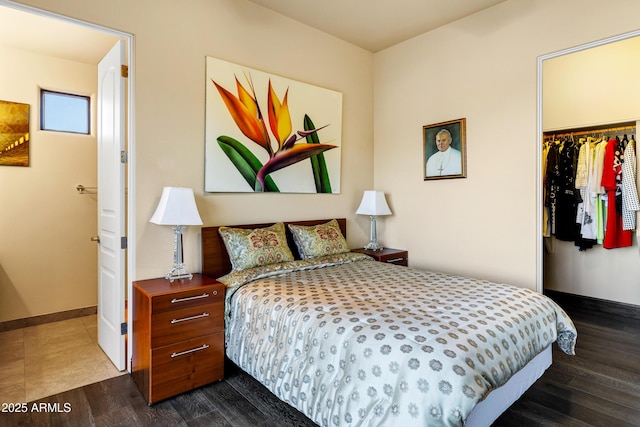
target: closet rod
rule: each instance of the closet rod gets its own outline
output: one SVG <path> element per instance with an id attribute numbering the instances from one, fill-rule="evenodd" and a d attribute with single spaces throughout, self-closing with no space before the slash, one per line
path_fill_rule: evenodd
<path id="1" fill-rule="evenodd" d="M 606 133 L 615 133 L 623 131 L 632 131 L 635 133 L 636 129 L 636 125 L 628 125 L 630 126 L 615 127 L 603 128 L 580 131 L 572 131 L 550 132 L 544 132 L 544 138 L 553 137 L 579 136 L 584 135 L 590 135 Z"/>

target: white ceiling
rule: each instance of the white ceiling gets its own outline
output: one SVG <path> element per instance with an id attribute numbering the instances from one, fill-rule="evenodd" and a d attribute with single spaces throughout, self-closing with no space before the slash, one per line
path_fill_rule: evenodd
<path id="1" fill-rule="evenodd" d="M 247 0 L 370 51 L 375 52 L 500 3 L 506 0 Z M 117 40 L 114 36 L 65 20 L 60 20 L 0 5 L 0 45 L 41 53 L 85 63 L 96 64 Z"/>
<path id="2" fill-rule="evenodd" d="M 498 4 L 506 0 L 248 0 L 254 3 L 260 5 L 300 22 L 373 52 L 381 50 Z"/>

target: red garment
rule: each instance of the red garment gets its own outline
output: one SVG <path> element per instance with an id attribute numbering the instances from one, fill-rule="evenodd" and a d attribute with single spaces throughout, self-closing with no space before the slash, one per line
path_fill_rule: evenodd
<path id="1" fill-rule="evenodd" d="M 601 184 L 607 192 L 608 200 L 606 229 L 604 238 L 603 247 L 607 249 L 625 247 L 632 245 L 632 230 L 624 230 L 622 223 L 622 216 L 616 207 L 616 192 L 621 179 L 622 170 L 620 160 L 622 157 L 621 149 L 616 139 L 610 139 L 607 144 L 605 154 L 603 175 Z"/>

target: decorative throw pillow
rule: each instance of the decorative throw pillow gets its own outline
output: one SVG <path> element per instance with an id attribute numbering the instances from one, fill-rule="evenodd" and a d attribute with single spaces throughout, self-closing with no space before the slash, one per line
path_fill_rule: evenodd
<path id="1" fill-rule="evenodd" d="M 288 226 L 292 234 L 300 255 L 304 260 L 321 256 L 349 252 L 349 248 L 345 239 L 341 232 L 338 222 L 334 219 L 326 223 L 313 226 L 305 226 L 289 224 Z"/>
<path id="2" fill-rule="evenodd" d="M 234 271 L 239 271 L 258 266 L 295 260 L 288 246 L 285 231 L 284 223 L 277 223 L 269 227 L 253 229 L 247 229 L 227 227 L 220 227 L 219 232 L 224 242 Z"/>

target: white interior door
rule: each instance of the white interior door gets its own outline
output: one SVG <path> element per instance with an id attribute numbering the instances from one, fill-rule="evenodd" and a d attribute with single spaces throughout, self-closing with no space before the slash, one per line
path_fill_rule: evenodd
<path id="1" fill-rule="evenodd" d="M 98 65 L 97 133 L 98 155 L 98 220 L 99 240 L 98 263 L 98 343 L 117 368 L 121 371 L 125 369 L 125 337 L 120 327 L 125 320 L 125 245 L 122 241 L 125 234 L 125 205 L 124 200 L 125 165 L 121 160 L 121 154 L 125 146 L 125 79 L 122 75 L 122 66 L 125 62 L 125 41 L 119 41 Z"/>

